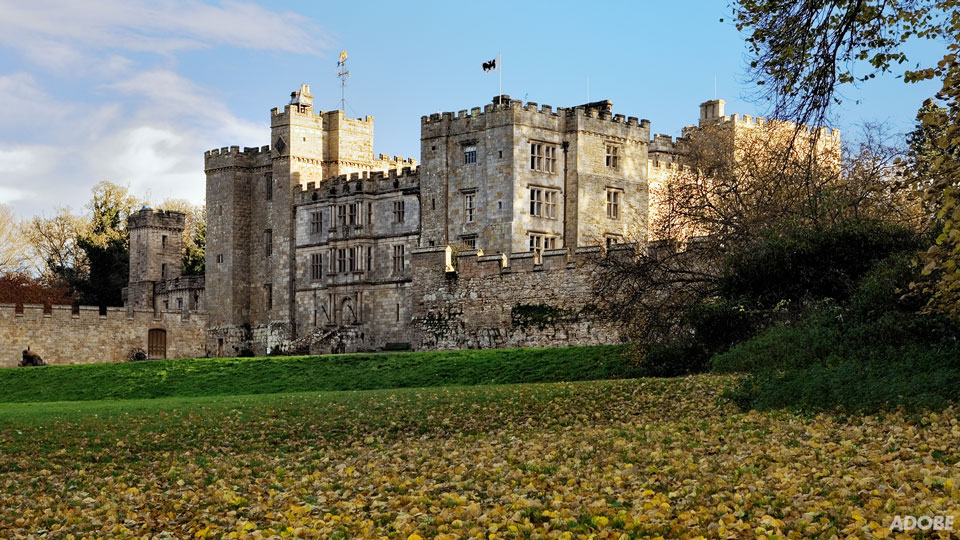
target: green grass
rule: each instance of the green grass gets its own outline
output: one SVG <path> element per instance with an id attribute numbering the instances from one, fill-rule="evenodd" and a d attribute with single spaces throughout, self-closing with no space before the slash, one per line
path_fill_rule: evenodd
<path id="1" fill-rule="evenodd" d="M 613 379 L 639 376 L 638 369 L 629 357 L 626 346 L 597 346 L 591 347 L 543 348 L 360 354 L 290 357 L 159 360 L 134 363 L 77 365 L 0 369 L 0 402 L 38 402 L 260 394 L 288 392 L 360 390 L 458 385 L 476 385 Z"/>

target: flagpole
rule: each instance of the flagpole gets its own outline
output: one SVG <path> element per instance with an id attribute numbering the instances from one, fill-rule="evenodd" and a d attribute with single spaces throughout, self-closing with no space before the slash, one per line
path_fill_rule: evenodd
<path id="1" fill-rule="evenodd" d="M 498 101 L 501 101 L 502 91 L 502 63 L 501 52 L 498 52 L 498 77 L 499 81 L 498 86 Z"/>

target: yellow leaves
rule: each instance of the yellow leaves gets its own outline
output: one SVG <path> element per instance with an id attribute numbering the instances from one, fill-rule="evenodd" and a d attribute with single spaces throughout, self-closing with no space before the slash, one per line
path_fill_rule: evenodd
<path id="1" fill-rule="evenodd" d="M 309 421 L 308 414 L 265 414 L 252 435 L 206 410 L 201 424 L 185 422 L 165 426 L 163 442 L 153 451 L 143 435 L 117 438 L 112 433 L 130 426 L 100 422 L 105 452 L 113 452 L 116 439 L 137 440 L 138 462 L 36 453 L 0 452 L 0 468 L 9 472 L 0 479 L 0 529 L 25 537 L 51 520 L 63 525 L 56 537 L 131 537 L 165 529 L 174 538 L 338 538 L 435 540 L 540 538 L 544 540 L 617 540 L 629 538 L 790 538 L 871 537 L 882 533 L 891 516 L 927 510 L 946 513 L 960 509 L 953 442 L 960 433 L 957 409 L 913 419 L 897 413 L 841 421 L 829 415 L 807 418 L 783 412 L 740 414 L 709 408 L 715 398 L 707 389 L 688 390 L 696 379 L 651 385 L 650 380 L 582 384 L 568 397 L 551 397 L 534 422 L 501 420 L 471 432 L 451 434 L 449 429 L 421 432 L 423 405 L 397 404 L 398 392 L 382 397 L 353 398 L 364 413 L 380 401 L 415 418 L 416 429 L 381 430 L 385 416 L 332 442 L 329 433 L 297 424 L 297 436 L 277 417 Z M 448 416 L 460 427 L 476 421 L 477 410 L 447 395 L 442 409 L 428 412 L 436 418 Z M 483 401 L 485 411 L 526 411 L 515 399 L 528 388 L 518 386 Z M 304 437 L 282 451 L 244 442 L 263 433 L 279 438 Z M 217 452 L 198 449 L 194 433 L 203 429 Z M 546 393 L 552 386 L 536 385 L 536 393 Z"/>

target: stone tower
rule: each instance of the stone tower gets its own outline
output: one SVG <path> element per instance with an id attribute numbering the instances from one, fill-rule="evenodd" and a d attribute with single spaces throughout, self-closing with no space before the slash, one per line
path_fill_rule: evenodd
<path id="1" fill-rule="evenodd" d="M 234 146 L 208 151 L 205 155 L 208 218 L 207 231 L 206 274 L 207 297 L 216 300 L 209 302 L 210 325 L 235 342 L 231 333 L 241 327 L 253 331 L 245 339 L 267 344 L 267 350 L 296 336 L 295 313 L 295 238 L 296 210 L 294 193 L 312 182 L 317 184 L 326 179 L 352 173 L 366 173 L 414 165 L 416 161 L 373 155 L 373 117 L 346 118 L 343 111 L 316 111 L 309 85 L 301 85 L 287 105 L 270 111 L 271 146 L 241 148 Z"/>
<path id="2" fill-rule="evenodd" d="M 492 254 L 537 251 L 642 239 L 647 205 L 646 171 L 649 121 L 612 113 L 612 101 L 602 101 L 554 110 L 551 106 L 517 102 L 504 95 L 495 97 L 492 104 L 458 112 L 438 113 L 421 118 L 421 185 L 423 216 L 421 247 L 461 244 Z"/>
<path id="3" fill-rule="evenodd" d="M 129 280 L 126 305 L 135 309 L 156 309 L 154 302 L 155 284 L 180 276 L 181 270 L 181 235 L 185 225 L 185 213 L 174 211 L 155 210 L 145 207 L 128 219 L 128 229 L 130 237 L 130 257 Z"/>

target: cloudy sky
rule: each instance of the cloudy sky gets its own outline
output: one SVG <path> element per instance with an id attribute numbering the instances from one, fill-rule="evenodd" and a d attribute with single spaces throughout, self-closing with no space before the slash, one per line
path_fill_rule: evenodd
<path id="1" fill-rule="evenodd" d="M 347 49 L 351 74 L 347 88 L 347 114 L 376 117 L 376 152 L 418 157 L 420 115 L 484 105 L 497 93 L 497 76 L 483 74 L 480 64 L 502 52 L 504 94 L 557 107 L 610 98 L 617 112 L 652 120 L 654 132 L 676 135 L 684 125 L 696 122 L 699 103 L 716 95 L 727 100 L 727 113 L 763 114 L 763 104 L 752 103 L 743 70 L 743 37 L 731 26 L 726 0 L 664 3 L 621 2 L 586 4 L 575 2 L 516 3 L 400 2 L 206 2 L 198 0 L 93 0 L 77 1 L 0 0 L 0 200 L 22 216 L 51 212 L 56 205 L 84 206 L 92 186 L 102 179 L 122 184 L 149 198 L 183 197 L 199 203 L 204 198 L 203 150 L 229 145 L 254 146 L 268 144 L 269 109 L 284 105 L 301 82 L 311 84 L 317 109 L 338 109 L 341 89 L 334 73 L 338 51 Z M 934 83 L 910 86 L 890 77 L 843 92 L 848 101 L 836 111 L 834 124 L 851 134 L 865 121 L 887 122 L 893 131 L 907 131 L 918 106 L 938 89 Z M 937 43 L 912 47 L 916 59 L 929 60 L 940 52 Z"/>

